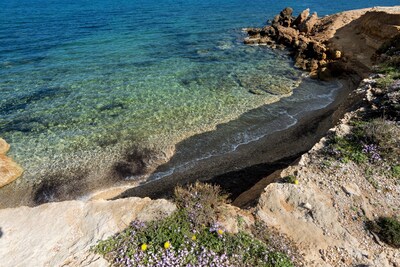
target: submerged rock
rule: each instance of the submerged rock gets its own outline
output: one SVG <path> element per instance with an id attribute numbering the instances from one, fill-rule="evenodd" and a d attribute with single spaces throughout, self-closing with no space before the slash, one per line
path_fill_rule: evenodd
<path id="1" fill-rule="evenodd" d="M 10 146 L 4 139 L 0 138 L 0 188 L 12 182 L 22 175 L 23 171 L 23 169 L 16 163 L 10 158 L 6 156 L 6 154 L 9 150 Z"/>

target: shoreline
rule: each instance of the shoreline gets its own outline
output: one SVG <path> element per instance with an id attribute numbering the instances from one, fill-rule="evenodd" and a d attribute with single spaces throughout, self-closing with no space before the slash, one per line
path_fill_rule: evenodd
<path id="1" fill-rule="evenodd" d="M 274 110 L 264 115 L 265 119 L 257 118 L 255 122 L 262 120 L 281 128 L 289 127 L 292 121 L 297 124 L 296 114 L 302 117 L 303 109 L 297 108 L 289 114 L 289 112 L 272 119 L 271 115 L 287 108 L 291 104 L 303 106 L 310 105 L 314 109 L 309 112 L 314 113 L 316 106 L 331 105 L 331 100 L 341 89 L 340 83 L 316 83 L 308 78 L 302 78 L 302 88 L 294 88 L 295 97 L 290 96 L 244 113 L 237 119 L 218 125 L 215 130 L 202 133 L 185 139 L 169 150 L 158 153 L 149 150 L 147 155 L 140 152 L 128 151 L 126 155 L 117 162 L 121 164 L 120 169 L 112 169 L 105 172 L 104 176 L 111 176 L 106 179 L 86 180 L 84 173 L 75 172 L 66 186 L 62 182 L 52 181 L 33 186 L 27 190 L 17 190 L 12 186 L 3 189 L 4 200 L 1 208 L 6 208 L 22 206 L 35 206 L 50 202 L 57 202 L 76 199 L 86 201 L 94 199 L 112 199 L 121 197 L 126 192 L 144 189 L 148 187 L 152 188 L 154 184 L 167 184 L 172 181 L 171 189 L 176 185 L 175 178 L 168 177 L 168 171 L 172 168 L 179 168 L 180 164 L 185 166 L 171 177 L 178 176 L 181 181 L 186 180 L 186 175 L 190 176 L 188 182 L 196 180 L 200 177 L 207 180 L 242 169 L 251 170 L 253 165 L 263 164 L 268 169 L 274 169 L 275 161 L 281 161 L 281 157 L 273 157 L 266 162 L 258 158 L 256 163 L 250 157 L 241 162 L 242 147 L 248 147 L 257 146 L 259 138 L 259 132 L 265 135 L 262 139 L 268 138 L 270 131 L 262 132 L 269 127 L 264 126 L 251 133 L 250 137 L 245 137 L 243 143 L 232 144 L 236 142 L 235 129 L 240 123 L 252 123 L 252 116 L 258 117 L 270 108 Z M 225 142 L 226 133 L 229 137 L 229 143 L 233 142 L 230 146 L 213 151 L 217 154 L 207 158 L 207 149 L 214 147 L 213 145 L 208 145 L 206 151 L 197 146 L 212 141 L 216 148 Z M 130 166 L 138 166 L 139 178 L 130 180 L 122 177 L 123 173 L 136 167 Z M 310 94 L 311 100 L 301 97 L 310 95 L 308 91 L 304 91 L 306 86 L 317 86 L 310 91 L 315 92 L 325 86 L 325 90 L 316 95 Z M 181 154 L 191 150 L 190 158 L 186 161 L 181 161 L 174 159 L 177 154 Z M 167 173 L 166 177 L 161 178 L 161 181 L 155 183 L 147 181 L 162 173 Z M 145 196 L 159 197 L 166 194 L 157 192 L 147 195 L 147 189 L 138 195 Z M 305 152 L 307 147 L 283 157 L 293 159 L 294 155 Z M 139 173 L 147 170 L 147 163 L 152 164 L 157 163 L 157 167 L 149 172 Z M 213 166 L 215 159 L 220 163 L 207 172 L 208 166 Z M 164 189 L 165 186 L 160 186 L 162 192 L 172 190 Z M 229 163 L 236 159 L 236 167 Z M 280 132 L 288 129 L 277 130 L 276 136 Z M 114 171 L 115 175 L 109 175 L 110 171 Z M 189 166 L 189 170 L 186 170 L 185 164 Z M 220 171 L 219 166 L 225 166 Z M 286 165 L 290 161 L 284 160 Z M 51 201 L 46 200 L 49 195 Z M 69 177 L 52 175 L 56 177 Z M 247 116 L 251 118 L 250 118 L 240 119 Z M 219 178 L 222 183 L 227 183 Z M 166 158 L 162 162 L 160 158 Z M 277 166 L 283 166 L 280 162 Z M 104 165 L 98 167 L 104 169 Z M 256 172 L 261 173 L 260 168 Z M 282 105 L 281 101 L 287 103 Z M 199 164 L 200 168 L 195 165 Z"/>
<path id="2" fill-rule="evenodd" d="M 148 182 L 129 189 L 112 198 L 116 199 L 130 197 L 144 197 L 157 198 L 170 197 L 175 186 L 200 181 L 220 184 L 227 188 L 234 188 L 237 184 L 247 185 L 241 189 L 244 191 L 254 185 L 258 180 L 250 185 L 245 181 L 241 184 L 241 182 L 231 178 L 232 176 L 243 177 L 243 174 L 250 175 L 257 173 L 260 179 L 272 172 L 277 168 L 288 165 L 302 154 L 310 149 L 340 118 L 355 101 L 349 95 L 352 90 L 357 87 L 357 83 L 353 83 L 350 79 L 341 79 L 340 81 L 343 85 L 338 94 L 333 102 L 324 108 L 316 110 L 309 111 L 297 121 L 297 123 L 284 130 L 279 130 L 250 143 L 239 146 L 236 150 L 231 153 L 217 156 L 197 162 L 195 167 L 187 171 L 178 172 L 164 178 Z M 265 175 L 261 169 L 266 168 Z M 241 193 L 236 191 L 234 195 L 237 195 Z M 160 166 L 159 169 L 165 168 L 165 166 Z"/>
<path id="3" fill-rule="evenodd" d="M 202 238 L 202 231 L 190 231 L 179 237 L 181 221 L 192 224 L 191 213 L 210 217 L 201 227 L 208 233 L 217 227 L 218 239 L 224 234 L 249 233 L 251 237 L 268 244 L 263 250 L 269 252 L 276 249 L 283 256 L 288 256 L 288 266 L 400 266 L 400 244 L 397 238 L 400 232 L 400 146 L 400 113 L 399 106 L 400 74 L 399 70 L 400 10 L 397 6 L 398 34 L 390 39 L 376 51 L 377 68 L 368 67 L 371 74 L 366 78 L 357 70 L 357 57 L 346 59 L 348 64 L 337 80 L 342 86 L 331 97 L 326 92 L 334 87 L 316 93 L 317 86 L 301 93 L 299 98 L 286 99 L 274 104 L 278 108 L 266 114 L 272 118 L 258 121 L 267 123 L 258 129 L 252 116 L 269 109 L 264 107 L 251 111 L 242 118 L 251 134 L 280 123 L 289 127 L 274 128 L 271 133 L 252 142 L 235 147 L 231 153 L 204 158 L 189 169 L 182 168 L 173 175 L 131 188 L 111 188 L 90 198 L 47 203 L 33 207 L 0 208 L 0 254 L 6 265 L 15 265 L 16 259 L 27 265 L 48 266 L 79 266 L 140 265 L 136 251 L 154 256 L 158 248 L 179 252 L 186 251 L 187 238 L 200 243 L 202 249 L 210 243 L 210 238 Z M 178 143 L 168 163 L 159 165 L 153 173 L 161 173 L 183 159 L 191 163 L 191 156 L 210 151 L 202 148 L 231 140 L 235 127 L 225 131 L 238 121 L 218 125 L 216 131 L 199 134 Z M 210 187 L 177 190 L 178 199 L 150 199 L 170 196 L 176 185 L 194 182 L 197 180 L 214 183 L 232 193 L 233 203 L 219 201 L 217 193 Z M 251 242 L 241 241 L 239 249 L 257 252 L 255 257 L 262 266 L 267 260 Z M 126 164 L 134 164 L 145 159 L 144 154 L 130 153 Z M 144 229 L 145 236 L 134 237 L 141 227 L 136 225 L 149 222 L 157 227 Z M 353 25 L 353 20 L 347 21 L 347 15 L 360 12 L 356 10 L 331 15 Z M 372 16 L 375 20 L 362 26 L 385 22 L 384 16 Z M 362 35 L 350 30 L 344 36 L 357 39 Z M 217 248 L 210 258 L 214 259 L 227 251 Z M 182 207 L 188 218 L 174 217 Z M 391 222 L 389 227 L 380 224 L 381 219 Z M 272 265 L 283 262 L 281 255 Z M 282 114 L 286 114 L 293 120 L 284 120 Z"/>
<path id="4" fill-rule="evenodd" d="M 122 165 L 119 173 L 107 180 L 87 181 L 83 173 L 72 177 L 70 188 L 64 189 L 65 185 L 50 182 L 29 191 L 30 196 L 26 197 L 24 201 L 34 205 L 42 204 L 46 202 L 45 196 L 55 194 L 54 201 L 60 201 L 79 198 L 87 200 L 95 198 L 113 199 L 134 196 L 149 196 L 158 198 L 163 196 L 178 184 L 192 182 L 198 180 L 205 181 L 231 173 L 262 164 L 272 165 L 276 162 L 285 159 L 294 158 L 310 149 L 341 116 L 352 100 L 348 98 L 348 94 L 357 86 L 362 74 L 351 71 L 347 78 L 341 78 L 343 87 L 333 102 L 324 108 L 305 112 L 298 120 L 292 117 L 296 121 L 294 125 L 286 129 L 276 131 L 257 140 L 235 147 L 233 152 L 200 159 L 194 157 L 196 166 L 187 169 L 179 170 L 168 175 L 171 169 L 177 166 L 173 163 L 185 161 L 179 161 L 179 156 L 183 157 L 181 152 L 204 143 L 209 139 L 200 139 L 204 136 L 208 136 L 209 132 L 196 135 L 188 138 L 177 144 L 173 155 L 166 163 L 159 166 L 149 175 L 151 179 L 157 179 L 151 175 L 160 174 L 167 174 L 161 179 L 151 181 L 126 190 L 126 188 L 141 181 L 126 181 L 124 173 L 131 174 L 132 168 L 140 175 L 147 175 L 145 160 L 153 161 L 153 155 L 136 154 L 131 152 L 126 156 L 134 158 L 126 161 L 122 160 Z M 350 60 L 346 68 L 342 69 L 341 76 L 345 69 L 354 65 Z M 63 197 L 57 197 L 57 190 L 62 190 Z M 217 130 L 232 122 L 216 126 Z M 97 188 L 106 188 L 100 192 L 92 191 Z M 38 199 L 33 201 L 28 199 L 31 195 Z M 6 207 L 16 206 L 8 201 Z M 85 191 L 93 193 L 85 195 Z M 28 203 L 19 203 L 18 205 L 30 204 Z M 340 61 L 340 56 L 335 63 Z M 194 164 L 190 160 L 189 165 Z M 122 184 L 124 186 L 113 186 Z M 299 113 L 304 112 L 300 109 Z M 129 164 L 138 166 L 129 166 Z M 227 181 L 219 181 L 225 183 Z M 4 196 L 10 195 L 6 193 Z"/>

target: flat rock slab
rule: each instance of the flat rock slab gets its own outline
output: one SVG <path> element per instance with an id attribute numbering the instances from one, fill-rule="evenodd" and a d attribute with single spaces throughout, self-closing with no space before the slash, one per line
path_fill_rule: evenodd
<path id="1" fill-rule="evenodd" d="M 0 266 L 47 266 L 51 267 L 60 266 L 108 266 L 107 262 L 99 256 L 89 252 L 90 248 L 100 240 L 104 239 L 124 229 L 135 219 L 143 221 L 156 220 L 171 214 L 176 208 L 174 204 L 165 200 L 152 200 L 148 198 L 127 198 L 110 201 L 100 200 L 87 202 L 79 201 L 69 201 L 54 203 L 50 203 L 35 207 L 22 207 L 0 210 Z"/>

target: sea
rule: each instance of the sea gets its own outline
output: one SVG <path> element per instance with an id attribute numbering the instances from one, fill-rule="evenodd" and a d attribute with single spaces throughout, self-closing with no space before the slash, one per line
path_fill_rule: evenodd
<path id="1" fill-rule="evenodd" d="M 305 73 L 293 67 L 293 63 L 286 51 L 275 51 L 263 46 L 247 46 L 242 43 L 246 35 L 242 28 L 263 26 L 286 6 L 291 6 L 296 14 L 307 8 L 321 16 L 351 9 L 399 4 L 399 0 L 315 1 L 227 0 L 95 0 L 0 0 L 0 136 L 12 145 L 9 155 L 25 169 L 23 176 L 10 185 L 0 189 L 0 203 L 6 198 L 22 199 L 21 203 L 40 203 L 85 196 L 91 190 L 109 187 L 118 184 L 149 181 L 170 175 L 174 170 L 156 174 L 155 169 L 166 162 L 174 155 L 176 145 L 186 139 L 207 132 L 216 132 L 214 140 L 186 148 L 191 151 L 177 164 L 181 167 L 202 159 L 235 151 L 239 146 L 253 142 L 271 132 L 287 128 L 296 123 L 296 116 L 303 111 L 319 109 L 331 103 L 341 85 L 336 82 L 327 83 L 310 80 Z M 264 106 L 264 111 L 228 129 L 219 125 L 241 118 L 250 111 Z M 293 114 L 283 107 L 272 109 L 267 107 L 284 99 L 297 107 Z"/>

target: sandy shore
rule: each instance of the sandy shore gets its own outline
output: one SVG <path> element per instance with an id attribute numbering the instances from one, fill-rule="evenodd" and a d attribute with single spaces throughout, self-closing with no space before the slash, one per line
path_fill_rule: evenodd
<path id="1" fill-rule="evenodd" d="M 355 101 L 348 95 L 357 85 L 359 81 L 351 81 L 351 79 L 341 79 L 342 87 L 333 102 L 324 108 L 307 112 L 301 116 L 296 124 L 284 130 L 277 131 L 258 140 L 239 146 L 234 152 L 201 160 L 197 162 L 195 166 L 181 171 L 176 171 L 172 174 L 157 180 L 152 181 L 124 191 L 114 198 L 129 197 L 134 196 L 143 197 L 147 196 L 154 198 L 166 197 L 171 195 L 174 187 L 178 184 L 184 184 L 193 182 L 197 180 L 214 182 L 220 184 L 229 191 L 229 188 L 243 187 L 239 190 L 234 191 L 235 196 L 257 182 L 253 178 L 257 175 L 260 179 L 276 169 L 288 164 L 299 155 L 307 151 L 337 122 L 347 109 Z M 188 139 L 178 145 L 176 151 L 179 154 L 180 147 L 199 142 L 203 137 L 199 135 Z M 159 167 L 157 171 L 162 172 L 169 168 L 169 163 Z"/>

